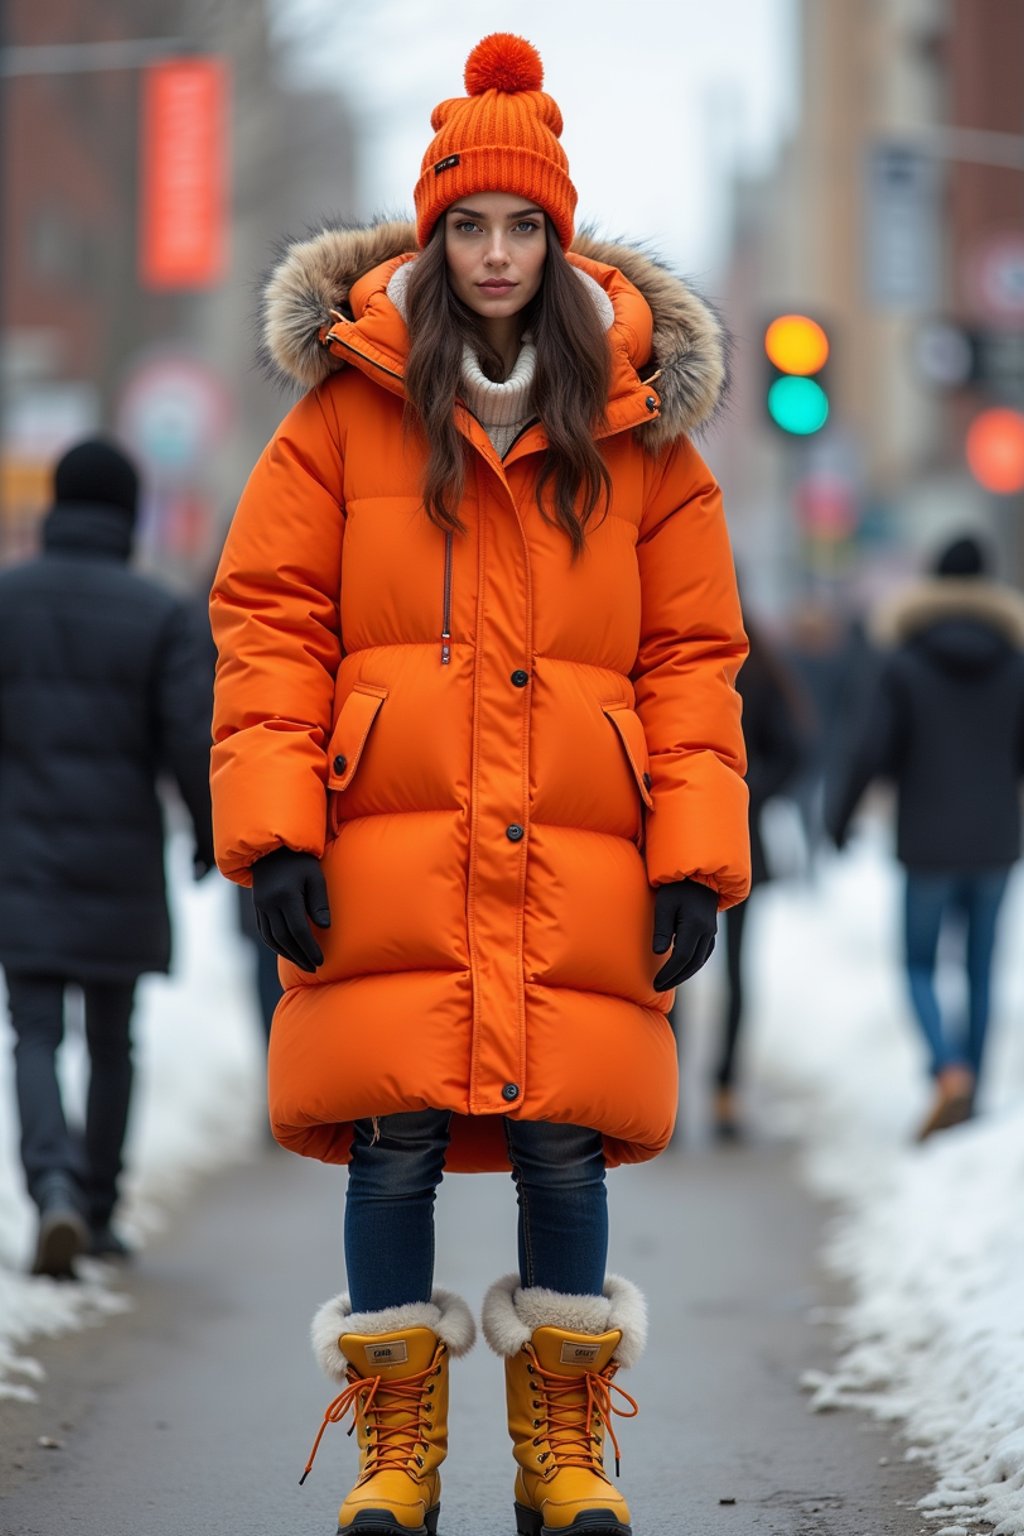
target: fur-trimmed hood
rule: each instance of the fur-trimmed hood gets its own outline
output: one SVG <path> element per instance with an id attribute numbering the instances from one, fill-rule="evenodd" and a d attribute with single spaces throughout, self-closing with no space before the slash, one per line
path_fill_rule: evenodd
<path id="1" fill-rule="evenodd" d="M 978 577 L 933 577 L 922 579 L 878 609 L 872 619 L 871 634 L 876 643 L 887 649 L 904 644 L 937 626 L 952 622 L 985 626 L 1003 641 L 1018 649 L 1024 649 L 1024 597 L 1010 586 Z"/>
<path id="2" fill-rule="evenodd" d="M 576 235 L 569 255 L 574 264 L 588 271 L 607 291 L 616 312 L 612 335 L 641 377 L 657 390 L 660 413 L 642 428 L 645 443 L 653 452 L 680 436 L 695 434 L 711 422 L 724 400 L 728 382 L 729 340 L 721 320 L 709 304 L 645 250 L 629 244 L 601 240 L 586 230 Z M 309 238 L 290 245 L 269 278 L 263 294 L 261 358 L 272 377 L 306 390 L 314 388 L 345 362 L 322 343 L 326 332 L 337 318 L 359 318 L 371 291 L 378 295 L 397 266 L 417 253 L 414 225 L 395 220 L 358 228 L 325 228 Z M 649 311 L 649 325 L 637 325 L 629 310 L 630 289 L 637 291 Z M 364 282 L 380 268 L 380 282 Z"/>

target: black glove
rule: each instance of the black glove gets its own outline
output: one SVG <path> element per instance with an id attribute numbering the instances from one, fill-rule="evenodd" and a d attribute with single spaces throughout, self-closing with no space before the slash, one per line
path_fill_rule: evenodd
<path id="1" fill-rule="evenodd" d="M 653 952 L 660 955 L 672 950 L 672 954 L 655 977 L 653 985 L 657 992 L 668 991 L 690 978 L 707 962 L 714 948 L 717 929 L 718 894 L 705 884 L 689 879 L 662 885 L 656 889 Z"/>
<path id="2" fill-rule="evenodd" d="M 322 928 L 329 927 L 331 920 L 325 879 L 319 861 L 312 855 L 282 847 L 259 859 L 252 865 L 253 895 L 258 929 L 263 940 L 271 949 L 304 971 L 313 972 L 323 961 L 323 953 L 310 928 L 310 921 Z"/>

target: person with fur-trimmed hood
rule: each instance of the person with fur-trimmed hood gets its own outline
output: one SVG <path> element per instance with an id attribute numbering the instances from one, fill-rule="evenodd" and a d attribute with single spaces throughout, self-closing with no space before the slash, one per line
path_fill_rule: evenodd
<path id="1" fill-rule="evenodd" d="M 633 1282 L 607 1274 L 606 1168 L 653 1157 L 668 1144 L 676 1109 L 676 1050 L 667 1017 L 674 988 L 704 964 L 714 944 L 717 911 L 742 899 L 750 881 L 744 755 L 735 677 L 747 650 L 718 486 L 690 439 L 713 414 L 726 380 L 724 334 L 708 307 L 645 253 L 574 234 L 575 193 L 537 52 L 523 39 L 496 33 L 477 46 L 466 65 L 466 95 L 440 103 L 414 195 L 417 223 L 324 232 L 290 249 L 268 284 L 265 347 L 277 367 L 306 390 L 258 462 L 234 519 L 210 601 L 218 661 L 212 782 L 218 862 L 227 876 L 252 885 L 261 933 L 280 955 L 284 989 L 269 1043 L 269 1102 L 274 1135 L 289 1149 L 350 1167 L 344 1223 L 348 1291 L 324 1304 L 313 1325 L 317 1357 L 341 1387 L 323 1425 L 355 1412 L 361 1471 L 339 1514 L 340 1531 L 423 1536 L 436 1528 L 447 1437 L 448 1358 L 469 1348 L 475 1327 L 464 1300 L 434 1286 L 433 1198 L 443 1171 L 511 1170 L 519 1200 L 519 1267 L 486 1297 L 483 1332 L 505 1363 L 518 1530 L 628 1535 L 630 1510 L 604 1471 L 604 1440 L 618 1411 L 614 1375 L 642 1351 L 644 1302 Z"/>
<path id="2" fill-rule="evenodd" d="M 880 776 L 894 781 L 897 794 L 897 854 L 907 871 L 905 893 L 905 960 L 911 1000 L 925 1040 L 936 1094 L 919 1139 L 969 1118 L 981 1070 L 990 1008 L 990 981 L 998 917 L 1010 869 L 1019 857 L 1021 829 L 1019 794 L 1024 765 L 1024 597 L 987 577 L 987 554 L 978 539 L 967 534 L 951 542 L 937 558 L 933 575 L 911 586 L 877 615 L 873 633 L 885 656 L 866 711 L 828 795 L 827 826 L 838 847 L 843 847 L 851 818 L 869 782 Z M 933 979 L 940 935 L 948 920 L 964 920 L 969 1004 L 966 1028 L 958 1033 L 943 1019 Z"/>

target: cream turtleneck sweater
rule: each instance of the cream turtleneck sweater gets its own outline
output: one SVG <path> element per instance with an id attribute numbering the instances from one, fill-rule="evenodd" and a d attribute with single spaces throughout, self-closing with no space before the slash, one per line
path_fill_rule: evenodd
<path id="1" fill-rule="evenodd" d="M 524 339 L 514 367 L 506 380 L 499 382 L 491 381 L 483 372 L 477 357 L 468 345 L 464 348 L 462 372 L 462 396 L 467 407 L 485 429 L 499 457 L 503 457 L 531 416 L 530 399 L 536 366 L 536 348 L 527 334 Z"/>

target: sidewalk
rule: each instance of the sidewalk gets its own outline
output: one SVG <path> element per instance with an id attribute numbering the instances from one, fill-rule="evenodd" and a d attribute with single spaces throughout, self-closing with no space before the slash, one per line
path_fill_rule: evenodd
<path id="1" fill-rule="evenodd" d="M 304 1489 L 297 1482 L 332 1388 L 313 1364 L 306 1333 L 315 1306 L 340 1288 L 342 1172 L 269 1150 L 254 1163 L 213 1180 L 146 1251 L 127 1286 L 136 1310 L 99 1328 L 33 1348 L 49 1373 L 36 1404 L 1 1403 L 0 1536 L 210 1536 L 328 1536 L 354 1462 L 354 1445 L 331 1427 Z M 631 1275 L 649 1294 L 652 1342 L 642 1364 L 621 1381 L 641 1402 L 641 1418 L 622 1425 L 623 1476 L 638 1536 L 917 1536 L 922 1522 L 913 1505 L 931 1486 L 926 1469 L 903 1461 L 889 1434 L 853 1414 L 812 1415 L 797 1383 L 802 1370 L 831 1361 L 829 1334 L 807 1325 L 810 1311 L 835 1299 L 815 1263 L 822 1213 L 798 1187 L 787 1149 L 766 1145 L 718 1153 L 689 1148 L 612 1176 L 613 1267 Z M 512 1531 L 511 1458 L 504 1424 L 500 1365 L 480 1342 L 466 1361 L 453 1363 L 452 1455 L 446 1471 L 442 1536 Z M 514 1191 L 505 1178 L 447 1180 L 440 1197 L 438 1279 L 461 1288 L 476 1309 L 488 1282 L 514 1265 Z M 59 1450 L 40 1447 L 42 1435 L 59 1440 Z"/>

